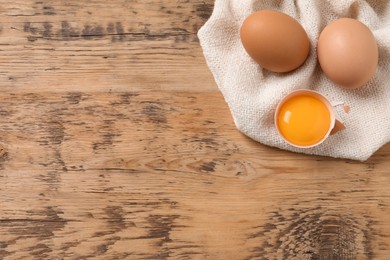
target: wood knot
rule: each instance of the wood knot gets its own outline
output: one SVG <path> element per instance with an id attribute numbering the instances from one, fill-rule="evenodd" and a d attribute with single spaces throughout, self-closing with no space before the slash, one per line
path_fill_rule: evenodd
<path id="1" fill-rule="evenodd" d="M 6 150 L 2 144 L 0 144 L 0 162 L 6 161 L 8 157 L 8 155 L 6 151 Z"/>
<path id="2" fill-rule="evenodd" d="M 260 256 L 270 259 L 368 259 L 372 258 L 372 252 L 369 238 L 372 233 L 370 221 L 366 216 L 353 216 L 346 212 L 330 212 L 320 208 L 312 210 L 300 210 L 290 209 L 287 216 L 283 215 L 278 212 L 273 212 L 268 224 L 261 227 L 261 231 L 251 234 L 250 239 L 262 238 L 263 244 L 252 251 L 256 252 L 255 257 Z"/>

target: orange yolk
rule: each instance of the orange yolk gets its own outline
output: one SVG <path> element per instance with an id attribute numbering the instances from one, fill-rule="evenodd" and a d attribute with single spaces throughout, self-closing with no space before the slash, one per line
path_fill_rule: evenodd
<path id="1" fill-rule="evenodd" d="M 298 95 L 287 100 L 282 106 L 277 117 L 277 122 L 279 130 L 283 137 L 291 143 L 300 146 L 310 146 L 319 143 L 327 134 L 331 125 L 331 115 L 327 106 L 318 98 L 308 95 Z"/>

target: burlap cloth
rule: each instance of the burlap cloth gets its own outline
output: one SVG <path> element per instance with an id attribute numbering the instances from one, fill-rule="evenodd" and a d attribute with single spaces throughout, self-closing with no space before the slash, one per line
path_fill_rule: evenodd
<path id="1" fill-rule="evenodd" d="M 263 144 L 291 151 L 364 161 L 383 145 L 390 141 L 390 1 L 386 0 L 314 0 L 262 0 L 216 0 L 212 16 L 198 32 L 198 36 L 208 65 L 220 90 L 224 96 L 238 129 L 246 135 Z M 317 60 L 316 47 L 319 35 L 323 28 L 332 21 L 343 16 L 358 19 L 369 27 L 373 32 L 379 46 L 379 63 L 375 76 L 366 86 L 357 90 L 348 90 L 338 87 L 328 80 L 321 70 Z M 241 44 L 239 31 L 242 23 L 249 14 L 262 9 L 271 9 L 280 11 L 293 17 L 305 28 L 311 43 L 311 50 L 310 55 L 304 65 L 297 70 L 285 74 L 275 73 L 264 70 L 249 57 Z M 325 142 L 318 146 L 309 149 L 295 148 L 285 143 L 278 134 L 274 124 L 274 114 L 277 103 L 284 96 L 294 90 L 304 88 L 318 91 L 334 102 L 342 101 L 350 105 L 351 109 L 348 114 L 338 111 L 340 118 L 348 128 L 330 137 Z"/>

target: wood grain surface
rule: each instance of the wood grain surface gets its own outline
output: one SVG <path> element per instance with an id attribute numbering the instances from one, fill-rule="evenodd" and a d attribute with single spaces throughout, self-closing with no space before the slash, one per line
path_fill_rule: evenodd
<path id="1" fill-rule="evenodd" d="M 384 147 L 365 163 L 296 154 L 264 146 L 249 139 L 237 131 L 227 107 L 205 63 L 196 34 L 212 13 L 213 1 L 184 0 L 180 1 L 156 0 L 53 0 L 2 0 L 0 9 L 0 259 L 326 259 L 390 259 L 390 144 Z"/>

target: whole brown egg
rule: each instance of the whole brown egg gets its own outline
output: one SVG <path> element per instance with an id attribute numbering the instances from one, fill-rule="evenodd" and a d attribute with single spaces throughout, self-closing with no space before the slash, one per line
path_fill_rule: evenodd
<path id="1" fill-rule="evenodd" d="M 294 19 L 286 14 L 277 11 L 269 10 L 262 10 L 254 13 L 247 17 L 241 26 L 240 35 L 243 46 L 252 59 L 258 63 L 261 67 L 274 72 L 288 72 L 296 69 L 304 63 L 308 56 L 310 47 L 310 43 L 307 34 L 301 25 Z"/>
<path id="2" fill-rule="evenodd" d="M 342 18 L 330 23 L 321 33 L 318 42 L 317 50 L 318 58 L 321 68 L 330 80 L 342 87 L 352 89 L 364 86 L 375 74 L 378 63 L 378 47 L 374 35 L 366 25 L 357 20 L 349 18 Z"/>

